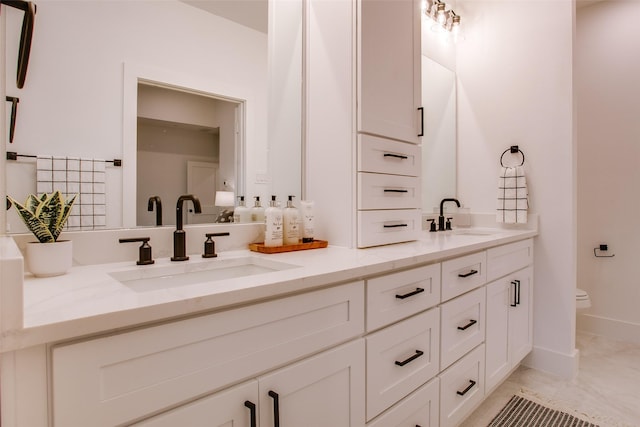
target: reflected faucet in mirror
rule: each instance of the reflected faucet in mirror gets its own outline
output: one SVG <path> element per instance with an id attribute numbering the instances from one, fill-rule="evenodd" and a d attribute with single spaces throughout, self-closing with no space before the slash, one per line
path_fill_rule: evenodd
<path id="1" fill-rule="evenodd" d="M 190 258 L 186 255 L 186 234 L 183 228 L 183 203 L 186 201 L 192 201 L 194 208 L 194 213 L 199 215 L 202 211 L 200 202 L 198 198 L 190 194 L 186 195 L 181 195 L 178 199 L 176 207 L 176 229 L 173 236 L 174 240 L 174 254 L 171 259 L 173 261 L 185 261 Z"/>
<path id="2" fill-rule="evenodd" d="M 154 203 L 155 203 L 156 211 L 156 226 L 162 226 L 162 207 L 161 198 L 158 196 L 153 196 L 149 198 L 148 203 L 148 212 L 152 212 L 154 207 Z"/>

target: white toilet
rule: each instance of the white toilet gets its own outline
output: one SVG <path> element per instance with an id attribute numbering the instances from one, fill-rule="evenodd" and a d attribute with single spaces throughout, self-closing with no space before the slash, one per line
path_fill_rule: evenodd
<path id="1" fill-rule="evenodd" d="M 591 307 L 591 301 L 589 296 L 587 292 L 581 289 L 577 288 L 576 289 L 576 309 L 585 309 Z"/>

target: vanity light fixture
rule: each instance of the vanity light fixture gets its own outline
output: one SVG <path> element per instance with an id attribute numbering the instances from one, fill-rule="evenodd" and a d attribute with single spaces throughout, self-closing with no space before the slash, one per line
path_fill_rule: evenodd
<path id="1" fill-rule="evenodd" d="M 447 10 L 444 2 L 440 0 L 431 0 L 430 5 L 425 5 L 424 10 L 425 15 L 432 19 L 435 24 L 431 29 L 437 32 L 445 30 L 451 33 L 456 40 L 460 30 L 460 22 L 461 20 L 460 15 L 456 14 L 452 9 Z"/>

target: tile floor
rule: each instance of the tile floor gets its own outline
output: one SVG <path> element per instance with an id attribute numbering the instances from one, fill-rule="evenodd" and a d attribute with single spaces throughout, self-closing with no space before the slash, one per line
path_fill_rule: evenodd
<path id="1" fill-rule="evenodd" d="M 523 388 L 530 390 L 543 397 L 559 404 L 563 407 L 571 408 L 593 417 L 601 427 L 640 427 L 640 345 L 612 340 L 602 337 L 578 332 L 576 345 L 580 352 L 579 373 L 575 379 L 567 380 L 521 366 L 501 385 L 491 394 L 475 412 L 468 417 L 461 427 L 485 427 L 512 396 Z"/>

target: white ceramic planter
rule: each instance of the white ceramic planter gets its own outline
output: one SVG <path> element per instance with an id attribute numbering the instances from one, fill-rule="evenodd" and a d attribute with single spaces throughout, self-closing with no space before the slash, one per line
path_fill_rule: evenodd
<path id="1" fill-rule="evenodd" d="M 37 277 L 47 277 L 65 274 L 72 266 L 72 240 L 65 240 L 52 243 L 28 242 L 26 248 L 26 262 L 28 270 Z"/>

